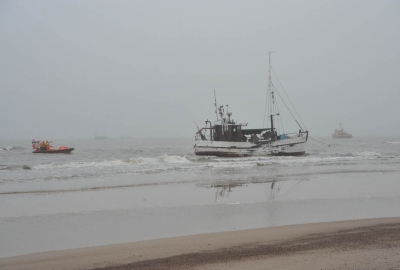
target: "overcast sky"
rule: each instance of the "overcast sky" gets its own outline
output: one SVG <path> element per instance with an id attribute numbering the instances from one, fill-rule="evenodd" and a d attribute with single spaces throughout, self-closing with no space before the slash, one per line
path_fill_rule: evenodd
<path id="1" fill-rule="evenodd" d="M 262 127 L 268 79 L 268 52 L 273 50 L 272 65 L 279 79 L 312 136 L 329 136 L 340 123 L 354 136 L 371 135 L 400 136 L 400 1 L 319 1 L 214 1 L 71 1 L 8 1 L 0 0 L 0 139 L 16 138 L 39 139 L 66 138 L 93 138 L 96 133 L 112 137 L 128 136 L 137 137 L 193 137 L 196 130 L 193 120 L 202 126 L 206 119 L 215 120 L 213 89 L 217 90 L 217 103 L 229 105 L 235 120 L 248 123 L 251 128 Z M 299 130 L 280 105 L 286 132 Z"/>

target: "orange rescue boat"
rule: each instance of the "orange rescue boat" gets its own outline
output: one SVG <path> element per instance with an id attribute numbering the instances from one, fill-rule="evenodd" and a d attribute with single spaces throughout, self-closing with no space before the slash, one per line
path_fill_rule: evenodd
<path id="1" fill-rule="evenodd" d="M 58 153 L 64 153 L 68 154 L 75 149 L 67 146 L 60 146 L 58 149 L 53 147 L 50 143 L 52 142 L 47 141 L 39 141 L 33 140 L 32 143 L 32 149 L 35 150 L 31 153 L 45 153 L 49 154 Z"/>

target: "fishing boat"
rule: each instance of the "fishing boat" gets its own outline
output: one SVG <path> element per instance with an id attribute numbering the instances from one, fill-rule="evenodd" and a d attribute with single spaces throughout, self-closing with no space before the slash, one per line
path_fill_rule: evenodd
<path id="1" fill-rule="evenodd" d="M 280 117 L 275 92 L 281 97 L 272 82 L 271 75 L 271 51 L 269 57 L 268 100 L 265 108 L 264 121 L 265 122 L 267 111 L 269 114 L 266 128 L 246 129 L 247 123 L 240 123 L 236 122 L 231 118 L 232 114 L 228 109 L 228 105 L 226 105 L 226 113 L 224 106 L 217 106 L 216 96 L 214 90 L 215 110 L 217 120 L 213 124 L 210 120 L 205 121 L 205 126 L 202 128 L 197 127 L 198 130 L 195 137 L 194 151 L 196 155 L 205 156 L 232 157 L 262 156 L 266 155 L 285 156 L 297 156 L 305 154 L 304 146 L 308 139 L 308 131 L 302 127 L 296 119 L 295 120 L 300 128 L 298 132 L 289 133 L 279 132 L 276 118 Z M 294 117 L 286 103 L 283 102 L 290 113 Z M 279 130 L 283 130 L 282 124 Z"/>
<path id="2" fill-rule="evenodd" d="M 74 149 L 67 146 L 61 146 L 58 148 L 54 148 L 50 143 L 52 142 L 44 141 L 33 140 L 32 143 L 32 149 L 35 150 L 31 153 L 41 153 L 50 154 L 61 153 L 70 154 Z"/>
<path id="3" fill-rule="evenodd" d="M 352 138 L 352 135 L 343 130 L 342 124 L 339 124 L 339 129 L 335 129 L 334 134 L 333 132 L 332 137 L 336 139 L 341 138 Z"/>

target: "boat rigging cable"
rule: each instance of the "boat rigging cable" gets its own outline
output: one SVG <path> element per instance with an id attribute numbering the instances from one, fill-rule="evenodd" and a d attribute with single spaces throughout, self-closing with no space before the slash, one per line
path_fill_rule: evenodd
<path id="1" fill-rule="evenodd" d="M 317 140 L 310 136 L 307 136 L 313 140 L 325 145 L 328 145 L 326 146 L 330 147 L 330 144 L 327 144 L 318 140 Z"/>
<path id="2" fill-rule="evenodd" d="M 293 118 L 296 122 L 302 131 L 304 132 L 304 130 L 297 120 L 292 113 L 289 108 L 284 101 L 278 91 L 277 92 L 278 96 L 280 97 L 283 103 L 288 110 L 292 116 Z M 306 129 L 306 130 L 308 129 L 304 126 Z"/>
<path id="3" fill-rule="evenodd" d="M 307 131 L 307 128 L 301 118 L 292 102 L 280 81 L 274 70 L 271 65 L 271 67 L 270 67 L 275 76 L 279 83 L 287 98 L 294 110 L 296 114 Z M 277 93 L 288 110 L 294 119 L 301 129 L 303 131 L 304 131 L 300 124 L 299 124 L 297 120 L 292 113 L 275 87 L 276 93 Z M 310 136 L 308 137 L 311 138 L 311 139 L 329 147 L 330 147 L 330 144 L 327 144 L 316 139 Z"/>
<path id="4" fill-rule="evenodd" d="M 265 107 L 264 114 L 263 126 L 264 128 L 267 108 L 268 106 L 268 99 L 272 104 L 270 104 L 271 116 L 272 119 L 273 114 L 272 112 L 274 108 L 272 107 L 276 107 L 277 111 L 279 112 L 277 103 L 275 103 L 275 99 L 274 94 L 276 92 L 287 109 L 295 121 L 303 132 L 305 132 L 303 128 L 297 120 L 287 105 L 282 97 L 279 92 L 273 84 L 272 82 L 271 75 L 271 70 L 272 70 L 279 83 L 283 90 L 290 103 L 304 127 L 307 131 L 307 129 L 301 118 L 287 94 L 279 79 L 276 74 L 271 65 L 270 58 L 269 56 L 269 81 L 268 86 L 267 99 Z M 272 98 L 269 100 L 268 97 L 271 93 Z M 282 129 L 283 131 L 283 126 L 282 121 L 280 118 L 281 122 Z M 267 53 L 271 56 L 272 52 Z"/>
<path id="5" fill-rule="evenodd" d="M 303 125 L 306 130 L 308 130 L 305 125 L 297 111 L 294 106 L 286 92 L 284 88 L 276 74 L 274 70 L 271 65 L 271 70 L 272 70 L 279 83 L 287 98 L 297 115 Z M 292 116 L 303 131 L 304 131 L 300 124 L 297 121 L 288 107 L 285 103 L 281 96 L 280 95 L 278 91 L 277 92 L 278 94 L 281 99 L 285 105 L 287 109 L 288 109 Z"/>
<path id="6" fill-rule="evenodd" d="M 305 128 L 307 131 L 307 129 L 305 125 L 297 111 L 294 106 L 286 92 L 284 88 L 276 74 L 274 70 L 271 65 L 271 70 L 272 70 L 275 76 L 283 90 L 286 96 L 290 103 L 297 115 L 301 122 Z M 294 119 L 301 129 L 304 131 L 303 129 L 296 119 L 293 115 L 292 113 L 277 90 L 274 86 L 276 92 L 279 96 L 286 107 Z M 318 140 L 314 139 L 313 137 L 309 136 L 311 139 L 320 143 L 328 146 L 329 148 L 330 146 L 330 144 L 327 144 Z"/>

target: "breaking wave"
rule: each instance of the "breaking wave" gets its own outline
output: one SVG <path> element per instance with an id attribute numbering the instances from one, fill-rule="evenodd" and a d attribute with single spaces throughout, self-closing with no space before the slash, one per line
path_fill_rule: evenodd
<path id="1" fill-rule="evenodd" d="M 81 162 L 73 162 L 62 164 L 43 164 L 37 165 L 32 167 L 35 169 L 42 169 L 61 168 L 78 168 L 99 167 L 109 167 L 121 165 L 124 165 L 124 162 L 120 160 L 114 160 L 108 161 L 104 161 Z"/>
<path id="2" fill-rule="evenodd" d="M 21 169 L 26 170 L 30 170 L 32 169 L 31 166 L 25 165 L 0 165 L 0 170 L 16 170 Z"/>
<path id="3" fill-rule="evenodd" d="M 392 141 L 394 142 L 390 141 L 385 141 L 381 143 L 392 144 L 400 144 L 400 142 L 398 141 Z"/>
<path id="4" fill-rule="evenodd" d="M 0 147 L 0 151 L 6 151 L 17 150 L 21 150 L 25 149 L 24 147 L 14 146 L 7 146 L 5 147 Z"/>
<path id="5" fill-rule="evenodd" d="M 160 156 L 153 158 L 146 158 L 142 157 L 136 158 L 132 158 L 125 161 L 126 163 L 141 164 L 148 164 L 167 163 L 190 163 L 191 161 L 187 158 L 183 156 L 176 156 L 162 155 L 164 156 Z"/>

